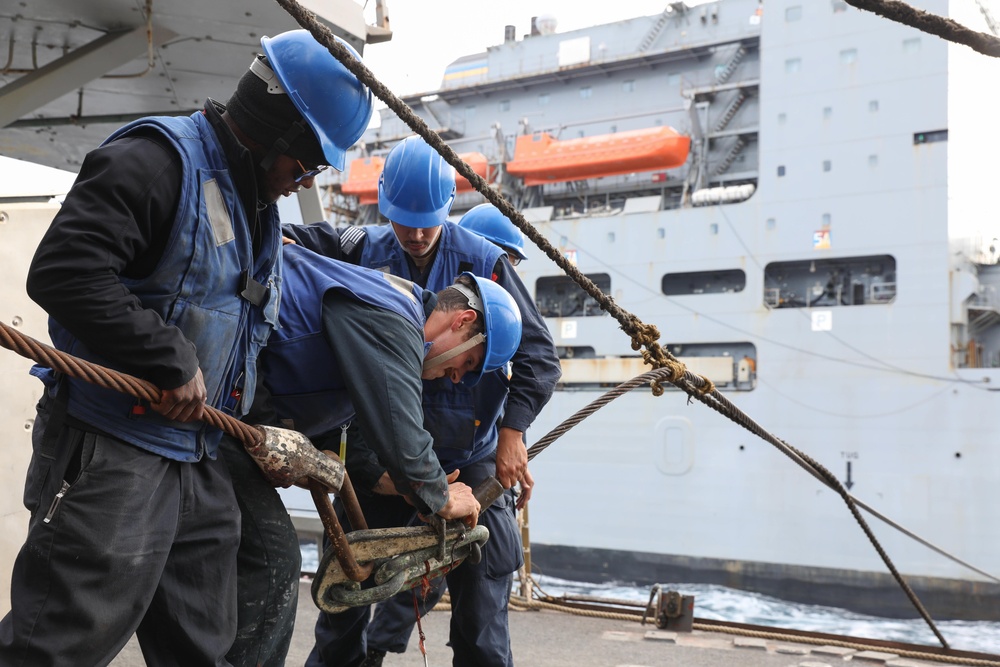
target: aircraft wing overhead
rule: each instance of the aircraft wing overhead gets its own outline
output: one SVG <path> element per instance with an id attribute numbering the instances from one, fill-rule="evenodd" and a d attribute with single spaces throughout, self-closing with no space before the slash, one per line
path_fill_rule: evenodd
<path id="1" fill-rule="evenodd" d="M 224 103 L 256 53 L 260 52 L 260 37 L 300 27 L 275 0 L 21 0 L 0 7 L 0 62 L 7 61 L 0 69 L 0 155 L 77 172 L 85 154 L 122 124 L 149 114 L 185 115 L 201 108 L 209 96 Z M 332 30 L 362 52 L 365 44 L 390 39 L 388 28 L 366 25 L 361 4 L 354 0 L 305 0 L 301 4 L 316 13 Z"/>

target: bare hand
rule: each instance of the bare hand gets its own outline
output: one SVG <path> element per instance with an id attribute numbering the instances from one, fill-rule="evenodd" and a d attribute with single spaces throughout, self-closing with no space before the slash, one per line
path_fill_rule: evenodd
<path id="1" fill-rule="evenodd" d="M 520 481 L 520 486 L 521 490 L 516 502 L 515 508 L 518 510 L 523 509 L 526 505 L 532 494 L 532 489 L 534 485 L 534 481 L 529 469 L 525 468 L 524 476 Z"/>
<path id="2" fill-rule="evenodd" d="M 296 241 L 288 237 L 283 236 L 282 239 L 282 244 L 285 245 L 292 244 L 296 244 Z"/>
<path id="3" fill-rule="evenodd" d="M 204 413 L 207 391 L 205 386 L 202 372 L 199 367 L 194 377 L 184 385 L 174 389 L 161 391 L 161 400 L 157 403 L 152 403 L 151 408 L 158 413 L 169 419 L 185 423 L 200 420 Z"/>
<path id="4" fill-rule="evenodd" d="M 476 527 L 480 510 L 480 504 L 473 494 L 472 488 L 460 482 L 449 483 L 449 497 L 447 503 L 436 514 L 448 520 L 459 519 L 465 522 L 469 528 Z"/>
<path id="5" fill-rule="evenodd" d="M 501 485 L 506 489 L 510 488 L 516 483 L 523 480 L 526 472 L 528 463 L 527 450 L 523 440 L 523 432 L 507 427 L 499 428 L 496 464 L 496 476 Z"/>

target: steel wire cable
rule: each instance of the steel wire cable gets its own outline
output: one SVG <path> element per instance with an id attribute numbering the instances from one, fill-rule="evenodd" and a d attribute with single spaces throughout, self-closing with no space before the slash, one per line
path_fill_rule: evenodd
<path id="1" fill-rule="evenodd" d="M 111 389 L 151 403 L 160 402 L 161 390 L 148 381 L 81 359 L 42 343 L 0 321 L 0 345 L 24 357 L 71 377 L 83 380 L 104 388 Z M 206 404 L 202 420 L 239 440 L 250 450 L 257 450 L 263 446 L 264 436 L 258 429 Z"/>

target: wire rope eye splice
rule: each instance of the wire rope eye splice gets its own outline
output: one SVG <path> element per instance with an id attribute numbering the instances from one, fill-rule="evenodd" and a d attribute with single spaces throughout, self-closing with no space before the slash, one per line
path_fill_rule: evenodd
<path id="1" fill-rule="evenodd" d="M 355 493 L 340 457 L 333 452 L 318 450 L 306 436 L 295 431 L 267 426 L 255 426 L 259 436 L 244 446 L 272 485 L 286 487 L 295 484 L 308 486 L 331 546 L 325 551 L 312 586 L 313 599 L 318 608 L 331 614 L 355 606 L 372 604 L 418 585 L 425 579 L 445 574 L 467 559 L 477 563 L 481 556 L 480 548 L 489 538 L 489 530 L 480 524 L 470 530 L 460 521 L 447 522 L 433 517 L 429 526 L 368 529 Z M 475 488 L 474 493 L 484 511 L 503 493 L 503 487 L 491 476 Z M 351 533 L 344 532 L 330 498 L 329 493 L 337 494 L 354 529 Z M 361 586 L 371 578 L 371 585 Z"/>
<path id="2" fill-rule="evenodd" d="M 476 564 L 481 558 L 481 547 L 489 538 L 489 530 L 481 524 L 469 530 L 461 521 L 444 521 L 433 517 L 428 526 L 366 529 L 355 495 L 348 480 L 341 498 L 352 526 L 359 517 L 362 527 L 344 535 L 331 505 L 320 510 L 331 545 L 321 559 L 311 590 L 313 601 L 320 610 L 329 613 L 337 613 L 356 606 L 370 605 L 421 584 L 425 580 L 444 575 L 466 560 Z M 473 490 L 484 512 L 505 490 L 495 478 L 489 477 Z M 312 491 L 318 508 L 322 503 Z M 328 525 L 327 517 L 332 518 L 333 525 Z"/>

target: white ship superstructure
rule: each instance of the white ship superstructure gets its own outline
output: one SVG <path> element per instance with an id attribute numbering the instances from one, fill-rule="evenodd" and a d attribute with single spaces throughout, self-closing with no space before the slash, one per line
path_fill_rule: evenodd
<path id="1" fill-rule="evenodd" d="M 984 55 L 853 8 L 842 2 L 724 0 L 695 6 L 669 2 L 663 13 L 564 33 L 545 20 L 521 38 L 508 27 L 503 42 L 449 65 L 439 90 L 405 98 L 408 104 L 555 245 L 619 304 L 662 331 L 661 342 L 767 429 L 834 471 L 858 498 L 950 553 L 1000 577 L 1000 506 L 994 496 L 1000 477 L 995 407 L 1000 399 L 1000 319 L 998 303 L 1000 237 L 989 160 L 1000 141 L 988 96 L 999 67 Z M 534 565 L 549 575 L 638 581 L 705 581 L 888 614 L 915 615 L 840 498 L 770 446 L 676 390 L 658 398 L 640 389 L 598 412 L 535 459 L 530 524 Z M 534 441 L 608 388 L 646 369 L 613 319 L 536 250 L 517 269 L 546 316 L 564 364 L 563 383 L 529 435 Z M 936 617 L 998 617 L 1000 586 L 871 518 L 887 552 Z M 380 127 L 366 134 L 364 150 L 340 184 L 361 213 L 351 223 L 376 223 L 373 189 L 383 155 L 411 130 L 387 110 Z M 978 26 L 983 20 L 974 4 L 935 0 L 918 6 Z M 484 199 L 460 186 L 454 217 Z"/>

